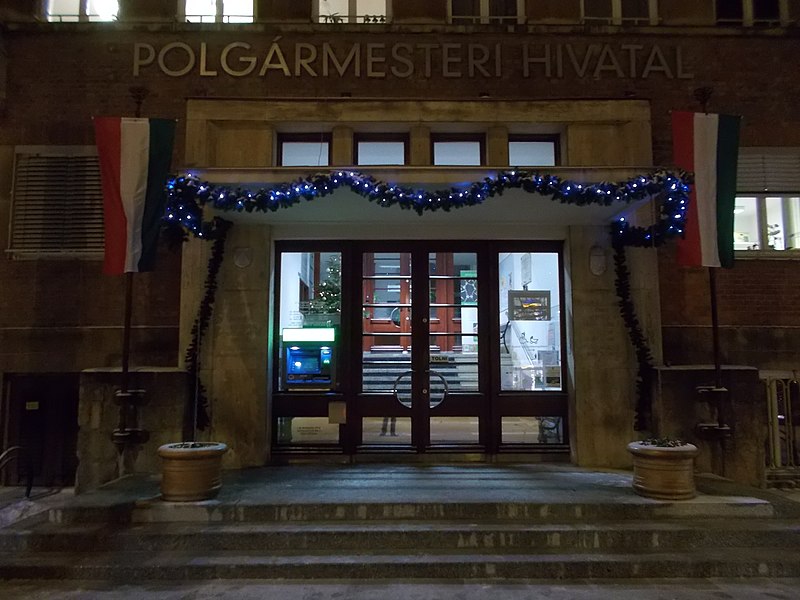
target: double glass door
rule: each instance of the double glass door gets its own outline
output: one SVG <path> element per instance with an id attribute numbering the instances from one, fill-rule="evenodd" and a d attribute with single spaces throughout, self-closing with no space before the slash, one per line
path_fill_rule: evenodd
<path id="1" fill-rule="evenodd" d="M 498 241 L 284 241 L 276 245 L 278 256 L 272 391 L 273 443 L 277 450 L 357 453 L 382 452 L 420 453 L 442 451 L 482 453 L 567 450 L 566 403 L 562 355 L 564 328 L 561 305 L 563 294 L 561 247 L 557 242 Z"/>
<path id="2" fill-rule="evenodd" d="M 482 415 L 485 405 L 479 366 L 479 275 L 478 254 L 474 252 L 434 251 L 424 248 L 374 249 L 360 252 L 360 348 L 361 380 L 359 406 L 362 444 L 371 445 L 412 447 L 419 451 L 436 446 L 481 444 Z"/>

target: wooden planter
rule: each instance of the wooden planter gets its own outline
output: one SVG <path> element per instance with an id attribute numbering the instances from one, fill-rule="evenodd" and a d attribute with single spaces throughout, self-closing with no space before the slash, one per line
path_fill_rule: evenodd
<path id="1" fill-rule="evenodd" d="M 228 448 L 225 444 L 213 442 L 169 443 L 158 448 L 158 453 L 162 460 L 161 496 L 163 500 L 175 502 L 197 501 L 213 498 L 217 495 L 221 487 L 221 460 Z"/>
<path id="2" fill-rule="evenodd" d="M 633 465 L 634 469 L 633 486 L 635 492 L 641 496 L 663 500 L 684 500 L 693 498 L 696 494 L 694 479 L 694 459 L 699 451 L 695 445 L 689 444 L 673 447 L 662 447 L 642 444 L 641 442 L 632 442 L 627 446 L 633 457 Z"/>

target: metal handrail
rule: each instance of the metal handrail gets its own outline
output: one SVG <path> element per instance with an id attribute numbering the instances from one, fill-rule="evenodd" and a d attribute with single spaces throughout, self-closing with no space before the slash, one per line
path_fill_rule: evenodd
<path id="1" fill-rule="evenodd" d="M 25 451 L 25 448 L 21 446 L 11 446 L 1 453 L 0 454 L 0 471 L 15 458 L 14 451 L 18 454 L 17 458 L 21 455 L 26 456 L 26 490 L 25 497 L 30 498 L 33 485 L 33 472 L 31 456 L 29 452 Z"/>
<path id="2" fill-rule="evenodd" d="M 767 390 L 768 450 L 767 460 L 769 467 L 774 469 L 789 468 L 796 468 L 798 464 L 797 458 L 800 454 L 800 440 L 796 439 L 794 418 L 798 412 L 799 407 L 795 404 L 800 402 L 800 397 L 796 397 L 798 386 L 796 374 L 794 372 L 791 377 L 768 377 L 764 379 Z"/>

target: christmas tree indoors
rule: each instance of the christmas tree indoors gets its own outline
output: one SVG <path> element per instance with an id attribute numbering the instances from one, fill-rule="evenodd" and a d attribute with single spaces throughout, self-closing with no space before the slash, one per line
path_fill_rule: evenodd
<path id="1" fill-rule="evenodd" d="M 340 313 L 341 309 L 341 259 L 338 255 L 334 255 L 329 258 L 327 265 L 326 271 L 315 292 L 315 296 L 308 302 L 308 313 L 315 314 L 327 314 Z"/>

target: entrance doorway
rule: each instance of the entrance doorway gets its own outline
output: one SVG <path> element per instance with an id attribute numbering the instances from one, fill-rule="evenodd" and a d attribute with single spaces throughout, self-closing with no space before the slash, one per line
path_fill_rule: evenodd
<path id="1" fill-rule="evenodd" d="M 397 241 L 283 242 L 277 244 L 275 375 L 273 383 L 274 445 L 275 452 L 411 453 L 418 454 L 441 452 L 493 454 L 500 452 L 567 452 L 566 392 L 562 370 L 563 321 L 561 317 L 562 279 L 561 247 L 558 243 L 507 242 Z"/>
<path id="2" fill-rule="evenodd" d="M 361 250 L 361 393 L 359 403 L 362 415 L 361 436 L 363 444 L 408 445 L 421 452 L 443 446 L 480 446 L 482 442 L 481 427 L 489 422 L 486 383 L 480 374 L 481 354 L 478 331 L 482 309 L 479 299 L 478 252 L 434 251 L 421 246 L 400 251 Z"/>
<path id="3" fill-rule="evenodd" d="M 19 457 L 7 465 L 2 475 L 1 485 L 27 485 L 30 468 L 33 472 L 33 484 L 37 486 L 61 487 L 74 485 L 78 461 L 77 454 L 79 377 L 77 373 L 62 374 L 7 374 L 4 379 L 4 387 L 0 412 L 2 431 L 0 448 L 21 447 Z"/>

